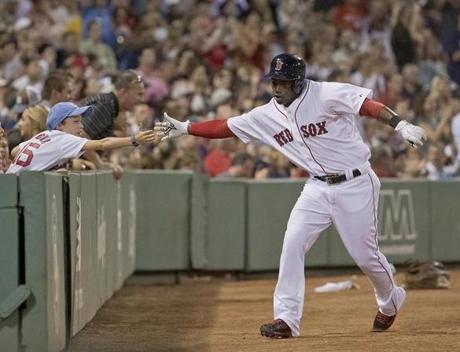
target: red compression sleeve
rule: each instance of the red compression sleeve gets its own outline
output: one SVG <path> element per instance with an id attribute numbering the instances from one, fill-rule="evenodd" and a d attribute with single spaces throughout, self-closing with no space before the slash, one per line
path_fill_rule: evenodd
<path id="1" fill-rule="evenodd" d="M 385 105 L 377 101 L 366 98 L 363 103 L 358 113 L 362 116 L 373 117 L 371 118 L 379 119 L 380 117 L 380 112 L 385 106 Z"/>
<path id="2" fill-rule="evenodd" d="M 206 122 L 190 123 L 188 129 L 189 134 L 196 136 L 215 139 L 219 138 L 223 138 L 234 137 L 235 135 L 229 128 L 227 123 L 227 119 L 216 119 L 218 120 L 204 121 Z"/>

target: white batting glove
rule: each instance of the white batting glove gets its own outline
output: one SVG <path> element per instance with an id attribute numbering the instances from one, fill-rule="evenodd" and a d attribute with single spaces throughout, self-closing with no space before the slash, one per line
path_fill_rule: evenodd
<path id="1" fill-rule="evenodd" d="M 171 117 L 164 111 L 164 117 L 163 121 L 155 124 L 154 131 L 164 136 L 160 140 L 163 141 L 169 139 L 177 138 L 177 137 L 188 134 L 188 126 L 190 123 L 190 121 L 181 122 Z"/>
<path id="2" fill-rule="evenodd" d="M 398 124 L 395 128 L 396 131 L 400 133 L 403 138 L 413 147 L 416 148 L 423 145 L 423 142 L 427 140 L 425 132 L 421 127 L 414 125 L 406 121 L 402 120 Z"/>

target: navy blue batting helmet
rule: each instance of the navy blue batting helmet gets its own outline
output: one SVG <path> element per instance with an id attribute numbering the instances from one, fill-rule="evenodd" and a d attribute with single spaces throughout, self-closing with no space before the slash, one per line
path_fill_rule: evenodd
<path id="1" fill-rule="evenodd" d="M 283 53 L 274 57 L 271 62 L 269 77 L 272 79 L 285 80 L 294 80 L 305 79 L 305 63 L 299 56 L 285 53 Z"/>
<path id="2" fill-rule="evenodd" d="M 294 89 L 297 94 L 301 92 L 304 86 L 306 65 L 302 58 L 296 55 L 284 53 L 276 56 L 272 59 L 270 67 L 269 78 L 271 79 L 287 81 L 295 81 Z"/>

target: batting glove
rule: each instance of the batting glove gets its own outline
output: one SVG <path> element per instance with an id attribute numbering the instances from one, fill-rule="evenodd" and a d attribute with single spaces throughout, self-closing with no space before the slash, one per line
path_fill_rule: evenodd
<path id="1" fill-rule="evenodd" d="M 414 125 L 406 121 L 402 120 L 398 124 L 395 128 L 396 131 L 400 133 L 403 138 L 413 147 L 416 148 L 423 145 L 423 142 L 427 140 L 425 132 L 421 127 Z"/>
<path id="2" fill-rule="evenodd" d="M 177 137 L 188 134 L 188 126 L 190 123 L 190 121 L 181 122 L 171 117 L 164 111 L 164 117 L 163 121 L 155 124 L 154 131 L 163 135 L 160 141 L 177 138 Z"/>

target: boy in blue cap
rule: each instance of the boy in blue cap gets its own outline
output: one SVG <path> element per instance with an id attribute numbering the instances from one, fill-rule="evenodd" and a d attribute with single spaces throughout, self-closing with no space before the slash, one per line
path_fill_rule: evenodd
<path id="1" fill-rule="evenodd" d="M 47 118 L 47 131 L 40 132 L 29 140 L 22 143 L 15 148 L 10 154 L 15 158 L 6 173 L 18 173 L 25 170 L 36 171 L 47 171 L 66 163 L 70 159 L 80 157 L 84 152 L 89 150 L 96 151 L 104 151 L 129 146 L 136 146 L 150 143 L 159 144 L 160 138 L 151 130 L 141 131 L 131 137 L 109 137 L 98 140 L 91 140 L 81 137 L 83 128 L 82 121 L 82 116 L 91 109 L 91 106 L 84 106 L 80 107 L 70 102 L 62 102 L 53 106 L 50 111 Z"/>

